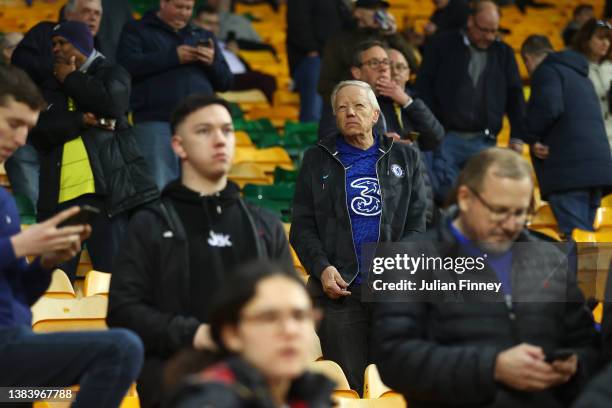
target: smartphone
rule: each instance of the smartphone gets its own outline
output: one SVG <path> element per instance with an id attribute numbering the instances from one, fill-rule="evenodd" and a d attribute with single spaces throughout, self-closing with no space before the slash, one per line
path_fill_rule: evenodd
<path id="1" fill-rule="evenodd" d="M 571 356 L 575 354 L 575 351 L 571 349 L 558 349 L 551 352 L 547 352 L 545 357 L 545 361 L 548 363 L 552 363 L 553 361 L 560 360 L 560 361 L 569 359 Z"/>
<path id="2" fill-rule="evenodd" d="M 64 221 L 58 225 L 58 228 L 77 225 L 89 224 L 101 213 L 100 209 L 89 205 L 82 205 L 79 212 Z"/>
<path id="3" fill-rule="evenodd" d="M 209 38 L 206 40 L 202 39 L 198 40 L 197 45 L 198 47 L 202 46 L 203 47 L 209 48 L 213 48 L 214 45 L 212 40 L 213 39 Z"/>

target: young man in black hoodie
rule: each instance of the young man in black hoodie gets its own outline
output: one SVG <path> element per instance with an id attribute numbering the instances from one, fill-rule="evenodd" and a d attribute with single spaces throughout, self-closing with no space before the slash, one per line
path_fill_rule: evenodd
<path id="1" fill-rule="evenodd" d="M 130 328 L 140 335 L 145 345 L 146 359 L 138 386 L 142 407 L 158 407 L 163 396 L 162 374 L 164 363 L 178 351 L 187 347 L 205 349 L 211 345 L 207 324 L 211 299 L 226 274 L 238 265 L 250 260 L 267 258 L 278 261 L 288 269 L 294 268 L 283 226 L 275 217 L 262 209 L 245 203 L 240 197 L 239 187 L 226 179 L 233 159 L 235 140 L 228 102 L 212 96 L 194 95 L 184 100 L 171 116 L 172 148 L 182 162 L 182 178 L 171 183 L 163 190 L 161 202 L 148 207 L 133 216 L 125 244 L 117 258 L 110 290 L 108 318 L 108 325 Z"/>

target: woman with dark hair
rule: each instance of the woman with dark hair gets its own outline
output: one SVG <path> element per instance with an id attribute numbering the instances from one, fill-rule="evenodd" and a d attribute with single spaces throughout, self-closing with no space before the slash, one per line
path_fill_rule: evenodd
<path id="1" fill-rule="evenodd" d="M 610 47 L 612 31 L 612 27 L 607 21 L 591 19 L 584 24 L 576 34 L 573 41 L 573 48 L 578 52 L 584 55 L 589 62 L 589 76 L 599 99 L 602 112 L 606 128 L 606 133 L 611 146 L 612 146 L 612 116 L 610 104 L 610 91 L 612 80 L 612 63 L 610 60 Z"/>
<path id="2" fill-rule="evenodd" d="M 316 313 L 302 280 L 294 273 L 287 272 L 275 264 L 259 261 L 245 266 L 228 277 L 216 298 L 210 320 L 211 335 L 218 349 L 216 353 L 195 357 L 208 367 L 195 374 L 191 375 L 171 400 L 170 407 L 185 408 L 211 406 L 220 408 L 227 407 L 273 408 L 278 407 L 331 407 L 331 393 L 335 385 L 322 375 L 307 372 L 309 347 L 313 340 Z M 195 360 L 183 357 L 183 372 L 189 365 L 193 366 Z M 176 372 L 172 375 L 166 371 L 166 377 L 176 376 Z"/>

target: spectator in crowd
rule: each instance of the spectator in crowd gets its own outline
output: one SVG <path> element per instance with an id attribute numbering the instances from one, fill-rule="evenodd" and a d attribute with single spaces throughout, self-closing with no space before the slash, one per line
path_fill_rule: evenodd
<path id="1" fill-rule="evenodd" d="M 238 91 L 252 89 L 259 89 L 264 93 L 270 104 L 273 104 L 273 96 L 276 89 L 276 81 L 274 77 L 259 71 L 252 70 L 247 62 L 242 59 L 238 54 L 240 50 L 239 46 L 235 39 L 231 39 L 227 41 L 219 40 L 218 43 L 220 48 L 233 76 L 233 83 L 231 90 Z M 209 6 L 202 6 L 197 11 L 194 19 L 193 24 L 211 32 L 218 38 L 220 30 L 220 21 L 218 12 L 213 8 Z"/>
<path id="2" fill-rule="evenodd" d="M 300 95 L 300 122 L 319 121 L 323 102 L 317 91 L 321 62 L 321 56 L 329 38 L 344 27 L 350 20 L 350 10 L 345 0 L 293 0 L 287 3 L 287 51 L 289 62 L 289 68 L 294 82 L 294 86 Z"/>
<path id="3" fill-rule="evenodd" d="M 0 300 L 0 363 L 4 369 L 0 370 L 0 383 L 7 387 L 40 387 L 81 385 L 73 407 L 118 407 L 123 397 L 139 372 L 143 357 L 142 343 L 133 333 L 123 330 L 38 334 L 32 333 L 30 308 L 46 290 L 50 283 L 52 272 L 56 265 L 73 257 L 80 250 L 81 242 L 92 232 L 88 225 L 58 227 L 59 224 L 78 213 L 79 209 L 72 207 L 43 222 L 21 231 L 19 216 L 14 201 L 4 189 L 0 188 Z M 36 87 L 22 70 L 12 67 L 0 67 L 0 163 L 5 160 L 20 146 L 24 146 L 28 132 L 36 123 L 39 113 L 46 105 Z M 26 256 L 37 258 L 31 263 L 26 262 Z"/>
<path id="4" fill-rule="evenodd" d="M 47 92 L 45 97 L 50 106 L 41 113 L 38 123 L 30 135 L 33 144 L 40 154 L 40 195 L 38 203 L 38 217 L 43 221 L 59 210 L 75 206 L 88 205 L 101 209 L 103 213 L 92 222 L 93 232 L 87 243 L 89 253 L 94 269 L 110 272 L 114 253 L 118 248 L 126 226 L 127 218 L 125 214 L 116 215 L 115 208 L 108 207 L 109 197 L 128 194 L 134 186 L 122 185 L 123 191 L 115 191 L 110 188 L 109 178 L 105 177 L 105 169 L 116 164 L 107 162 L 102 153 L 113 138 L 114 132 L 127 126 L 126 114 L 129 102 L 130 84 L 129 74 L 121 67 L 111 64 L 93 47 L 93 38 L 86 24 L 76 21 L 64 21 L 53 30 L 52 37 L 55 64 L 52 71 L 59 85 L 55 92 Z M 78 263 L 77 257 L 61 267 L 74 280 Z"/>
<path id="5" fill-rule="evenodd" d="M 151 205 L 133 216 L 125 242 L 115 262 L 109 300 L 108 325 L 131 328 L 142 338 L 147 354 L 142 374 L 137 384 L 142 407 L 160 406 L 162 396 L 162 372 L 165 361 L 183 348 L 190 347 L 201 350 L 212 346 L 209 334 L 210 301 L 227 273 L 239 264 L 250 260 L 267 258 L 282 262 L 286 269 L 293 270 L 292 260 L 282 223 L 272 215 L 259 207 L 246 203 L 241 199 L 238 186 L 227 179 L 234 152 L 235 140 L 229 105 L 224 100 L 204 95 L 193 95 L 184 100 L 171 116 L 172 148 L 182 161 L 181 179 L 169 184 L 163 192 L 160 204 Z"/>
<path id="6" fill-rule="evenodd" d="M 160 190 L 179 175 L 179 165 L 170 145 L 171 133 L 168 114 L 187 96 L 194 93 L 211 94 L 217 91 L 227 91 L 231 87 L 232 75 L 220 48 L 211 32 L 189 24 L 193 12 L 194 0 L 160 0 L 160 8 L 145 14 L 141 20 L 128 23 L 124 28 L 120 41 L 117 59 L 131 74 L 133 90 L 130 106 L 133 113 L 134 134 Z"/>
<path id="7" fill-rule="evenodd" d="M 422 244 L 441 243 L 440 248 L 426 254 L 445 258 L 466 256 L 484 258 L 484 268 L 461 276 L 502 283 L 503 291 L 480 295 L 462 292 L 456 301 L 449 292 L 425 294 L 407 302 L 380 302 L 375 310 L 372 329 L 376 363 L 384 383 L 403 394 L 413 407 L 477 406 L 482 407 L 565 407 L 582 383 L 597 367 L 596 334 L 590 312 L 586 305 L 564 252 L 552 244 L 537 241 L 524 227 L 532 203 L 533 187 L 530 165 L 517 153 L 509 149 L 491 148 L 478 153 L 469 160 L 459 177 L 455 205 L 438 227 L 417 238 Z M 545 362 L 545 353 L 567 347 L 574 351 L 567 359 Z M 427 274 L 423 279 L 453 275 L 450 279 L 456 279 L 456 271 L 433 268 L 416 272 Z M 418 241 L 413 250 L 421 253 Z"/>
<path id="8" fill-rule="evenodd" d="M 133 20 L 132 9 L 129 1 L 121 0 L 102 0 L 102 6 L 105 11 L 102 15 L 99 31 L 96 37 L 98 46 L 101 51 L 108 60 L 113 63 L 116 62 L 116 55 L 121 33 L 125 24 Z"/>
<path id="9" fill-rule="evenodd" d="M 573 12 L 573 18 L 567 25 L 561 33 L 565 46 L 569 47 L 572 43 L 575 35 L 580 29 L 584 23 L 594 18 L 594 10 L 592 5 L 588 4 L 580 4 L 576 6 Z"/>
<path id="10" fill-rule="evenodd" d="M 51 39 L 53 28 L 58 24 L 55 22 L 43 21 L 30 29 L 14 51 L 12 61 L 14 65 L 26 71 L 43 92 L 43 96 L 47 99 L 47 92 L 54 93 L 58 91 L 59 87 L 57 80 L 53 74 L 54 58 L 52 50 Z M 7 174 L 11 181 L 11 185 L 15 192 L 28 198 L 34 206 L 38 202 L 39 192 L 39 177 L 40 159 L 36 150 L 29 141 L 7 162 Z M 64 8 L 64 19 L 70 21 L 80 21 L 87 24 L 93 36 L 97 35 L 99 29 L 102 12 L 101 0 L 68 0 Z"/>
<path id="11" fill-rule="evenodd" d="M 216 34 L 217 38 L 223 40 L 227 40 L 232 31 L 237 39 L 248 41 L 255 43 L 261 43 L 262 39 L 254 29 L 250 20 L 247 17 L 231 12 L 231 2 L 227 0 L 205 0 L 202 6 L 207 6 L 218 12 L 220 19 L 220 29 L 218 34 Z"/>
<path id="12" fill-rule="evenodd" d="M 472 14 L 468 17 L 467 30 L 462 32 L 450 32 L 436 36 L 426 48 L 422 65 L 417 77 L 416 91 L 446 129 L 446 135 L 442 144 L 442 153 L 447 161 L 452 174 L 457 174 L 471 156 L 486 148 L 496 145 L 497 135 L 501 129 L 504 114 L 508 115 L 511 126 L 511 141 L 521 149 L 520 139 L 524 132 L 524 113 L 525 105 L 521 79 L 512 48 L 497 38 L 500 16 L 498 8 L 492 1 L 480 0 L 475 3 Z"/>
<path id="13" fill-rule="evenodd" d="M 353 390 L 361 390 L 363 385 L 363 373 L 369 362 L 369 330 L 372 323 L 370 304 L 361 302 L 361 275 L 368 267 L 361 264 L 362 243 L 394 242 L 412 234 L 424 232 L 426 202 L 422 167 L 416 150 L 406 144 L 393 143 L 393 139 L 373 132 L 372 128 L 381 114 L 374 92 L 366 82 L 350 80 L 339 83 L 332 93 L 332 106 L 337 119 L 338 133 L 323 140 L 306 151 L 296 184 L 290 238 L 291 243 L 310 277 L 308 285 L 317 307 L 323 309 L 324 317 L 318 331 L 324 358 L 336 361 L 343 369 Z"/>
<path id="14" fill-rule="evenodd" d="M 612 102 L 609 95 L 612 82 L 612 63 L 610 60 L 610 46 L 612 31 L 612 26 L 608 23 L 602 20 L 591 19 L 582 25 L 574 37 L 574 41 L 573 48 L 586 57 L 589 63 L 589 77 L 593 84 L 599 101 L 602 114 L 606 128 L 606 133 L 612 149 L 612 116 L 610 111 L 610 107 Z"/>
<path id="15" fill-rule="evenodd" d="M 589 72 L 588 61 L 580 54 L 572 50 L 555 53 L 547 38 L 542 36 L 529 36 L 523 44 L 521 51 L 531 78 L 531 94 L 527 111 L 527 122 L 528 132 L 523 139 L 532 146 L 533 164 L 539 182 L 542 198 L 550 204 L 561 232 L 569 239 L 574 228 L 592 231 L 595 214 L 600 202 L 602 188 L 612 185 L 612 158 L 598 99 L 588 76 Z"/>
<path id="16" fill-rule="evenodd" d="M 213 360 L 187 379 L 176 394 L 171 406 L 185 408 L 210 406 L 221 407 L 261 406 L 278 407 L 290 406 L 331 407 L 331 393 L 335 385 L 325 376 L 308 372 L 308 351 L 314 339 L 314 324 L 317 314 L 301 278 L 267 262 L 255 262 L 234 272 L 222 286 L 214 302 L 211 314 L 211 335 L 217 348 L 216 353 L 200 354 L 200 360 Z M 182 358 L 194 360 L 193 352 Z"/>
<path id="17" fill-rule="evenodd" d="M 417 51 L 406 43 L 405 39 L 397 32 L 394 17 L 385 10 L 389 5 L 386 1 L 378 0 L 358 0 L 354 3 L 353 14 L 353 25 L 341 31 L 330 37 L 325 47 L 322 59 L 318 90 L 324 101 L 322 116 L 332 111 L 329 103 L 332 90 L 340 81 L 351 79 L 351 68 L 354 51 L 352 44 L 358 44 L 370 40 L 376 40 L 384 43 L 392 48 L 400 50 L 407 57 L 412 71 L 417 69 Z M 328 136 L 319 131 L 320 139 Z"/>
<path id="18" fill-rule="evenodd" d="M 23 38 L 23 34 L 16 32 L 8 32 L 0 36 L 0 49 L 1 53 L 0 57 L 2 64 L 7 65 L 11 64 L 11 58 L 14 51 L 17 46 Z"/>
<path id="19" fill-rule="evenodd" d="M 470 11 L 469 3 L 465 0 L 433 0 L 436 8 L 429 21 L 424 27 L 424 31 L 427 36 L 432 36 L 437 33 L 442 33 L 448 31 L 458 31 L 465 28 Z"/>

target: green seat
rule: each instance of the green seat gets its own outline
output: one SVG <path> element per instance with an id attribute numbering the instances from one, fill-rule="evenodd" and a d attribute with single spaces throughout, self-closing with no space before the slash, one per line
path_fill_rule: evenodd
<path id="1" fill-rule="evenodd" d="M 281 184 L 266 185 L 250 184 L 246 184 L 243 188 L 243 193 L 245 197 L 278 201 L 286 201 L 290 203 L 292 202 L 295 191 L 295 184 L 283 183 Z"/>
<path id="2" fill-rule="evenodd" d="M 285 134 L 298 133 L 318 133 L 318 122 L 299 122 L 287 121 L 285 124 Z"/>
<path id="3" fill-rule="evenodd" d="M 244 115 L 243 111 L 242 110 L 238 104 L 233 102 L 229 104 L 230 106 L 230 112 L 233 120 L 239 119 L 243 119 Z"/>
<path id="4" fill-rule="evenodd" d="M 21 225 L 22 224 L 28 225 L 36 223 L 36 209 L 33 203 L 26 196 L 19 194 L 15 194 L 14 199 L 16 203 L 21 221 Z"/>
<path id="5" fill-rule="evenodd" d="M 297 179 L 298 171 L 294 170 L 290 170 L 284 169 L 280 167 L 276 167 L 273 174 L 274 176 L 274 184 L 277 185 L 281 183 L 295 183 Z"/>
<path id="6" fill-rule="evenodd" d="M 256 132 L 252 139 L 258 148 L 265 148 L 277 146 L 284 146 L 283 141 L 281 137 L 275 132 Z"/>

